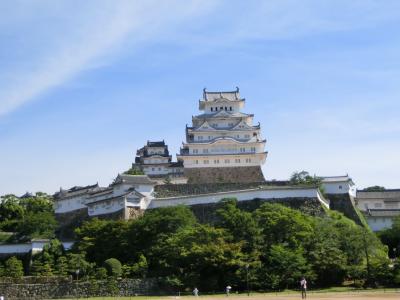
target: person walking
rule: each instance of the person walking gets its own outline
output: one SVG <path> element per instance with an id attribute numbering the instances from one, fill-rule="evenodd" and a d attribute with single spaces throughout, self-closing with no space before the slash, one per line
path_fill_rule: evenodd
<path id="1" fill-rule="evenodd" d="M 193 295 L 197 297 L 198 297 L 198 293 L 199 291 L 196 286 L 193 291 Z"/>
<path id="2" fill-rule="evenodd" d="M 302 295 L 302 299 L 306 299 L 307 295 L 306 296 L 307 288 L 307 282 L 305 278 L 306 277 L 302 277 L 301 281 L 300 282 L 301 289 Z"/>
<path id="3" fill-rule="evenodd" d="M 229 296 L 230 292 L 232 288 L 232 287 L 228 285 L 226 288 L 226 296 Z"/>

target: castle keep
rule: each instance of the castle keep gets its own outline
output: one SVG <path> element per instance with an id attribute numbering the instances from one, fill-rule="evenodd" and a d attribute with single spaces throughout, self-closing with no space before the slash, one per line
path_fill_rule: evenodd
<path id="1" fill-rule="evenodd" d="M 262 139 L 260 131 L 260 124 L 253 125 L 253 114 L 247 114 L 242 111 L 246 100 L 240 96 L 238 87 L 236 91 L 222 92 L 209 92 L 204 89 L 202 98 L 199 102 L 199 110 L 204 113 L 192 117 L 192 126 L 186 126 L 186 139 L 177 157 L 178 161 L 182 161 L 185 175 L 189 182 L 197 183 L 212 182 L 255 182 L 264 180 L 260 167 L 265 163 L 267 152 L 264 151 L 266 140 Z"/>

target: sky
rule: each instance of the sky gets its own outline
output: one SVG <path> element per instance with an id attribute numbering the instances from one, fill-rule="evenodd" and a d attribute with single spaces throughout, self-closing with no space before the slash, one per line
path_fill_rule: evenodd
<path id="1" fill-rule="evenodd" d="M 118 173 L 129 169 L 137 150 L 149 140 L 165 140 L 173 154 L 177 153 L 185 137 L 185 125 L 190 124 L 192 115 L 199 114 L 198 102 L 205 87 L 210 91 L 233 90 L 238 86 L 241 94 L 246 100 L 245 112 L 255 114 L 255 123 L 260 122 L 268 156 L 263 171 L 266 179 L 287 179 L 295 171 L 305 170 L 321 176 L 349 174 L 359 188 L 376 185 L 400 189 L 400 1 L 380 0 L 293 1 L 289 0 L 242 1 L 228 0 L 157 0 L 128 1 L 96 0 L 80 1 L 76 0 L 40 1 L 5 0 L 0 2 L 0 195 L 42 191 L 52 194 L 60 188 L 97 183 L 107 186 Z"/>

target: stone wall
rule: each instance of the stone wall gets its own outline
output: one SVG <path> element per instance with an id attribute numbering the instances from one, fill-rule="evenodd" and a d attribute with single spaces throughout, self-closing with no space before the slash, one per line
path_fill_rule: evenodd
<path id="1" fill-rule="evenodd" d="M 184 174 L 188 179 L 188 183 L 201 183 L 224 182 L 242 183 L 251 182 L 256 182 L 265 181 L 262 171 L 260 166 L 251 166 L 247 167 L 231 167 L 219 168 L 215 167 L 205 168 L 184 168 Z"/>
<path id="2" fill-rule="evenodd" d="M 64 240 L 73 239 L 75 236 L 74 232 L 75 228 L 79 227 L 84 221 L 88 219 L 88 212 L 87 208 L 81 209 L 65 213 L 56 213 L 55 216 L 59 226 L 56 232 L 59 239 Z"/>
<path id="3" fill-rule="evenodd" d="M 31 299 L 76 298 L 99 296 L 120 296 L 155 295 L 160 293 L 156 280 L 127 279 L 117 280 L 109 279 L 111 280 L 100 281 L 74 282 L 67 282 L 32 284 L 20 284 L 0 283 L 0 290 L 5 299 Z"/>
<path id="4" fill-rule="evenodd" d="M 342 213 L 348 218 L 352 220 L 357 224 L 361 226 L 368 226 L 364 218 L 361 214 L 362 213 L 358 213 L 357 209 L 353 200 L 349 194 L 328 194 L 327 193 L 326 198 L 330 200 L 330 209 L 338 211 Z"/>

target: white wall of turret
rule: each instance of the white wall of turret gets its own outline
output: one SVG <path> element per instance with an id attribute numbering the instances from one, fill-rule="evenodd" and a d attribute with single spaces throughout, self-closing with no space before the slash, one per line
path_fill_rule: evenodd
<path id="1" fill-rule="evenodd" d="M 217 156 L 203 156 L 199 155 L 188 158 L 185 161 L 185 168 L 195 168 L 218 167 L 237 167 L 254 166 L 258 166 L 264 163 L 265 158 L 264 154 L 254 154 L 244 155 L 246 154 L 238 155 L 222 155 Z"/>
<path id="2" fill-rule="evenodd" d="M 219 101 L 217 102 L 203 102 L 204 104 L 204 112 L 208 114 L 211 114 L 220 111 L 238 112 L 242 109 L 244 105 L 243 101 L 231 102 L 233 101 Z"/>

